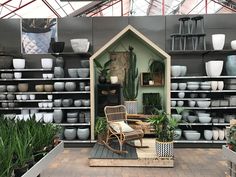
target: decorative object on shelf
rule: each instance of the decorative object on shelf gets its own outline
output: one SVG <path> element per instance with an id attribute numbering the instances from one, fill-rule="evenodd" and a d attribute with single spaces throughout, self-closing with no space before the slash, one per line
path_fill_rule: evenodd
<path id="1" fill-rule="evenodd" d="M 19 92 L 27 92 L 29 87 L 29 84 L 27 83 L 20 83 L 19 82 L 18 87 Z"/>
<path id="2" fill-rule="evenodd" d="M 56 38 L 55 34 L 57 34 L 56 27 L 57 27 L 56 23 L 56 19 L 54 18 L 48 19 L 42 18 L 40 19 L 22 19 L 22 52 L 27 54 L 31 54 L 48 53 L 50 46 L 50 42 L 54 40 L 54 42 Z"/>
<path id="3" fill-rule="evenodd" d="M 174 131 L 177 126 L 178 126 L 178 122 L 177 120 L 172 118 L 171 115 L 167 114 L 165 111 L 161 110 L 156 110 L 156 111 L 147 121 L 151 123 L 154 127 L 156 138 L 156 154 L 160 157 L 172 157 L 174 156 L 173 147 Z"/>
<path id="4" fill-rule="evenodd" d="M 40 84 L 41 85 L 35 85 L 35 91 L 38 92 L 43 92 L 44 90 L 44 85 Z"/>
<path id="5" fill-rule="evenodd" d="M 64 58 L 62 57 L 57 57 L 55 60 L 55 66 L 58 67 L 64 68 Z"/>
<path id="6" fill-rule="evenodd" d="M 209 141 L 210 140 L 212 140 L 213 134 L 212 130 L 204 130 L 204 138 Z"/>
<path id="7" fill-rule="evenodd" d="M 56 82 L 55 81 L 54 86 L 55 91 L 64 91 L 65 86 L 65 82 Z"/>
<path id="8" fill-rule="evenodd" d="M 90 100 L 88 99 L 82 99 L 82 106 L 87 107 L 91 106 L 90 105 Z"/>
<path id="9" fill-rule="evenodd" d="M 187 86 L 187 83 L 178 83 L 179 89 L 180 90 L 186 90 Z"/>
<path id="10" fill-rule="evenodd" d="M 16 69 L 24 69 L 25 67 L 25 59 L 15 58 L 11 61 L 13 61 L 13 67 Z"/>
<path id="11" fill-rule="evenodd" d="M 47 92 L 52 92 L 54 88 L 52 84 L 45 84 L 44 87 L 44 91 Z"/>
<path id="12" fill-rule="evenodd" d="M 74 106 L 76 107 L 80 107 L 82 104 L 82 100 L 74 100 Z"/>
<path id="13" fill-rule="evenodd" d="M 219 133 L 218 128 L 215 128 L 212 130 L 213 134 L 213 138 L 214 140 L 218 140 L 219 136 Z"/>
<path id="14" fill-rule="evenodd" d="M 45 123 L 52 123 L 53 121 L 53 113 L 44 113 L 43 119 Z"/>
<path id="15" fill-rule="evenodd" d="M 54 77 L 57 78 L 64 78 L 65 76 L 64 69 L 60 67 L 54 67 Z"/>
<path id="16" fill-rule="evenodd" d="M 41 61 L 41 65 L 43 69 L 51 69 L 53 66 L 53 59 L 51 58 L 42 58 Z"/>
<path id="17" fill-rule="evenodd" d="M 152 114 L 155 109 L 162 109 L 162 107 L 160 93 L 143 93 L 143 110 L 144 114 L 145 114 L 149 115 Z"/>
<path id="18" fill-rule="evenodd" d="M 10 92 L 16 92 L 17 90 L 17 86 L 15 85 L 7 85 L 7 91 Z"/>
<path id="19" fill-rule="evenodd" d="M 215 91 L 217 90 L 218 85 L 217 81 L 211 81 L 211 89 Z"/>
<path id="20" fill-rule="evenodd" d="M 178 83 L 171 83 L 171 90 L 177 90 L 178 88 Z"/>
<path id="21" fill-rule="evenodd" d="M 195 141 L 199 140 L 201 135 L 198 131 L 194 130 L 184 130 L 184 134 L 186 139 L 191 141 Z"/>
<path id="22" fill-rule="evenodd" d="M 198 116 L 192 115 L 188 115 L 188 117 L 187 118 L 190 123 L 193 123 L 197 121 L 198 120 Z"/>
<path id="23" fill-rule="evenodd" d="M 222 129 L 217 130 L 219 131 L 219 140 L 222 140 L 220 141 L 224 140 L 225 136 L 224 134 L 224 130 Z"/>
<path id="24" fill-rule="evenodd" d="M 172 66 L 171 67 L 171 74 L 173 77 L 177 77 L 181 76 L 182 71 L 182 67 L 178 65 L 174 65 Z"/>
<path id="25" fill-rule="evenodd" d="M 171 101 L 171 107 L 175 107 L 176 105 L 176 101 Z"/>
<path id="26" fill-rule="evenodd" d="M 51 44 L 51 48 L 54 53 L 62 53 L 64 49 L 65 43 L 66 42 L 52 42 Z"/>
<path id="27" fill-rule="evenodd" d="M 223 68 L 224 61 L 214 60 L 210 61 L 209 61 L 205 63 L 205 67 L 207 76 L 216 77 L 220 76 L 222 72 Z"/>
<path id="28" fill-rule="evenodd" d="M 111 85 L 112 84 L 117 84 L 118 82 L 118 76 L 110 76 Z"/>
<path id="29" fill-rule="evenodd" d="M 89 68 L 89 60 L 80 60 L 81 66 L 81 67 L 85 68 Z"/>
<path id="30" fill-rule="evenodd" d="M 55 109 L 53 113 L 53 119 L 55 123 L 61 123 L 63 119 L 63 111 L 60 109 Z"/>
<path id="31" fill-rule="evenodd" d="M 65 85 L 65 90 L 68 91 L 72 91 L 76 90 L 76 83 L 74 82 L 66 82 Z"/>
<path id="32" fill-rule="evenodd" d="M 7 86 L 5 85 L 0 85 L 0 92 L 5 92 L 7 90 Z"/>
<path id="33" fill-rule="evenodd" d="M 67 118 L 77 118 L 78 116 L 78 112 L 67 112 L 66 116 L 67 114 Z"/>
<path id="34" fill-rule="evenodd" d="M 90 73 L 90 72 L 89 68 L 81 68 L 77 69 L 77 71 L 78 77 L 83 78 L 88 78 Z"/>
<path id="35" fill-rule="evenodd" d="M 207 81 L 203 82 L 200 82 L 200 88 L 203 90 L 210 90 L 211 88 L 211 82 Z"/>
<path id="36" fill-rule="evenodd" d="M 77 78 L 78 76 L 77 72 L 77 68 L 69 68 L 68 71 L 69 77 L 73 78 Z"/>
<path id="37" fill-rule="evenodd" d="M 80 91 L 84 91 L 85 89 L 85 82 L 80 82 L 79 85 Z"/>
<path id="38" fill-rule="evenodd" d="M 164 84 L 164 80 L 165 76 L 164 75 L 165 69 L 165 65 L 163 61 L 158 59 L 150 59 L 149 62 L 150 79 L 150 80 L 154 82 L 152 85 L 162 85 Z M 150 83 L 149 85 L 151 85 Z"/>
<path id="39" fill-rule="evenodd" d="M 89 91 L 90 90 L 90 86 L 85 86 L 84 89 L 85 91 Z"/>
<path id="40" fill-rule="evenodd" d="M 201 108 L 206 108 L 210 106 L 211 102 L 212 101 L 208 101 L 202 100 L 204 101 L 197 101 L 197 105 Z"/>
<path id="41" fill-rule="evenodd" d="M 172 139 L 176 140 L 179 140 L 181 138 L 182 134 L 182 130 L 178 128 L 174 130 L 174 138 Z"/>
<path id="42" fill-rule="evenodd" d="M 190 107 L 194 107 L 196 105 L 196 101 L 192 100 L 189 100 L 188 103 Z"/>
<path id="43" fill-rule="evenodd" d="M 224 81 L 217 81 L 217 86 L 218 90 L 223 90 L 224 86 Z"/>
<path id="44" fill-rule="evenodd" d="M 67 117 L 67 123 L 77 123 L 78 122 L 78 118 L 76 117 L 69 117 L 71 118 Z"/>
<path id="45" fill-rule="evenodd" d="M 213 34 L 212 37 L 212 42 L 214 51 L 215 50 L 222 50 L 224 48 L 225 40 L 225 34 Z"/>
<path id="46" fill-rule="evenodd" d="M 103 141 L 107 140 L 106 139 L 108 127 L 107 129 L 107 122 L 105 117 L 96 117 L 95 121 L 95 125 L 94 129 L 95 137 L 97 137 L 97 141 L 99 144 L 103 144 Z"/>
<path id="47" fill-rule="evenodd" d="M 4 79 L 13 79 L 13 74 L 11 73 L 1 73 L 1 78 Z"/>
<path id="48" fill-rule="evenodd" d="M 73 99 L 63 99 L 62 102 L 62 106 L 65 107 L 70 107 L 73 103 Z"/>
<path id="49" fill-rule="evenodd" d="M 138 110 L 138 103 L 136 99 L 138 95 L 139 86 L 138 69 L 136 66 L 137 61 L 136 55 L 133 51 L 134 48 L 130 46 L 129 47 L 129 68 L 127 72 L 125 74 L 125 79 L 123 83 L 123 95 L 125 99 L 124 103 L 127 109 L 127 112 L 130 114 L 137 114 Z"/>
<path id="50" fill-rule="evenodd" d="M 182 107 L 184 105 L 184 101 L 180 100 L 182 101 L 177 101 L 177 106 Z"/>
<path id="51" fill-rule="evenodd" d="M 77 130 L 77 135 L 78 139 L 83 140 L 87 140 L 89 137 L 90 133 L 89 132 L 89 128 L 83 127 L 79 128 Z"/>
<path id="52" fill-rule="evenodd" d="M 98 73 L 99 73 L 98 80 L 100 84 L 105 84 L 107 81 L 108 74 L 110 70 L 109 65 L 111 64 L 112 60 L 109 60 L 104 63 L 104 65 L 103 65 L 99 62 L 96 60 L 94 60 L 94 65 L 95 63 Z"/>
<path id="53" fill-rule="evenodd" d="M 211 119 L 213 119 L 209 116 L 199 116 L 199 122 L 202 123 L 207 123 L 211 122 Z"/>
<path id="54" fill-rule="evenodd" d="M 62 103 L 62 99 L 54 99 L 54 106 L 57 107 L 61 107 Z"/>
<path id="55" fill-rule="evenodd" d="M 72 48 L 75 53 L 84 53 L 88 52 L 90 44 L 91 43 L 87 40 L 89 39 L 72 39 L 70 40 Z"/>
<path id="56" fill-rule="evenodd" d="M 227 55 L 226 63 L 225 68 L 226 66 L 226 72 L 228 76 L 236 76 L 236 55 L 229 55 L 228 57 Z"/>
<path id="57" fill-rule="evenodd" d="M 185 96 L 185 92 L 179 92 L 178 95 L 179 98 L 184 98 Z"/>
<path id="58" fill-rule="evenodd" d="M 47 95 L 47 99 L 50 100 L 54 99 L 53 98 L 53 95 Z"/>
<path id="59" fill-rule="evenodd" d="M 232 40 L 231 43 L 231 48 L 234 50 L 236 50 L 236 40 Z"/>
<path id="60" fill-rule="evenodd" d="M 64 135 L 65 139 L 70 140 L 74 140 L 76 137 L 76 128 L 74 127 L 66 127 L 64 130 Z"/>

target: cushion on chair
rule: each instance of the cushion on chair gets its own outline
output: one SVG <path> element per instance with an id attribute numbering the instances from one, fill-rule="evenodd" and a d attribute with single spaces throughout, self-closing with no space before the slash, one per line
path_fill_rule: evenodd
<path id="1" fill-rule="evenodd" d="M 123 121 L 116 121 L 118 122 L 110 123 L 110 125 L 114 130 L 115 131 L 118 133 L 120 133 L 119 124 L 121 126 L 122 132 L 131 132 L 135 130 L 128 125 L 128 124 Z"/>

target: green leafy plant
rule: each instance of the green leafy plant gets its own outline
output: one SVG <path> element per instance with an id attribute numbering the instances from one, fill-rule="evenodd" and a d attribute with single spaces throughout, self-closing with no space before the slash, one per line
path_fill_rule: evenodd
<path id="1" fill-rule="evenodd" d="M 56 20 L 55 18 L 51 19 L 41 18 L 43 19 L 22 19 L 22 31 L 28 33 L 42 33 L 49 32 L 54 25 L 56 24 Z"/>
<path id="2" fill-rule="evenodd" d="M 106 132 L 107 130 L 107 122 L 105 117 L 97 117 L 95 123 L 95 129 L 94 127 L 95 132 L 95 136 L 99 136 L 97 135 L 102 134 Z"/>
<path id="3" fill-rule="evenodd" d="M 236 151 L 236 125 L 234 125 L 230 127 L 229 132 L 228 139 L 227 140 L 227 144 L 230 149 L 234 151 Z"/>
<path id="4" fill-rule="evenodd" d="M 139 85 L 138 72 L 138 68 L 136 68 L 137 58 L 135 53 L 133 52 L 134 48 L 131 46 L 129 46 L 129 65 L 128 72 L 125 72 L 125 76 L 123 84 L 123 94 L 124 98 L 128 101 L 133 101 L 137 98 L 138 94 Z"/>
<path id="5" fill-rule="evenodd" d="M 156 139 L 161 142 L 169 142 L 173 141 L 174 135 L 174 131 L 175 129 L 178 125 L 178 121 L 175 119 L 170 116 L 172 115 L 167 114 L 165 111 L 161 110 L 155 109 L 155 113 L 150 117 L 148 118 L 148 122 L 150 122 L 154 127 L 155 131 Z"/>
<path id="6" fill-rule="evenodd" d="M 108 74 L 110 69 L 109 66 L 111 64 L 112 60 L 108 60 L 108 61 L 103 64 L 105 65 L 102 65 L 99 61 L 95 60 L 94 61 L 94 62 L 98 71 L 99 75 L 102 76 L 107 77 Z"/>

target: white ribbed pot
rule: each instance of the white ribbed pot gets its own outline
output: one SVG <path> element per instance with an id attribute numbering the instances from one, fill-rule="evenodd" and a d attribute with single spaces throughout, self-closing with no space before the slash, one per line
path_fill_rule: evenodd
<path id="1" fill-rule="evenodd" d="M 173 157 L 174 155 L 174 150 L 173 141 L 169 142 L 161 142 L 157 140 L 156 141 L 156 153 L 158 157 Z"/>
<path id="2" fill-rule="evenodd" d="M 24 50 L 25 53 L 30 54 L 47 53 L 50 46 L 51 36 L 51 31 L 43 33 L 28 33 L 22 32 L 22 43 Z"/>
<path id="3" fill-rule="evenodd" d="M 138 102 L 136 101 L 124 101 L 124 104 L 127 110 L 127 113 L 130 114 L 137 114 L 138 112 Z"/>
<path id="4" fill-rule="evenodd" d="M 215 50 L 222 50 L 224 46 L 225 42 L 225 34 L 213 34 L 212 37 L 212 42 L 214 51 Z"/>

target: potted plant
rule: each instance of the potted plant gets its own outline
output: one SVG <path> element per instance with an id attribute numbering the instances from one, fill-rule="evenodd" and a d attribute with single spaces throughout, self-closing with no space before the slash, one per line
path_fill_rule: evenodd
<path id="1" fill-rule="evenodd" d="M 178 125 L 178 120 L 173 118 L 172 117 L 171 115 L 162 110 L 155 109 L 155 110 L 154 114 L 150 117 L 148 118 L 148 122 L 150 122 L 153 126 L 155 131 L 156 139 L 156 154 L 160 157 L 173 157 L 173 147 L 174 131 L 175 129 Z"/>
<path id="2" fill-rule="evenodd" d="M 158 84 L 162 84 L 163 81 L 162 80 L 164 73 L 165 69 L 165 65 L 163 61 L 162 60 L 154 59 L 153 58 L 149 60 L 149 66 L 150 76 L 149 85 L 157 85 L 154 80 L 155 76 L 157 76 L 159 81 L 161 82 Z"/>
<path id="3" fill-rule="evenodd" d="M 94 127 L 95 132 L 95 136 L 97 136 L 97 141 L 99 144 L 103 144 L 103 140 L 104 141 L 106 140 L 107 130 L 107 121 L 105 117 L 97 117 L 95 123 L 95 129 Z"/>
<path id="4" fill-rule="evenodd" d="M 134 48 L 131 46 L 129 46 L 129 67 L 127 72 L 125 72 L 125 76 L 123 84 L 123 95 L 125 99 L 125 101 L 124 103 L 127 109 L 127 112 L 130 114 L 137 114 L 138 110 L 138 103 L 136 99 L 138 95 L 139 85 L 138 72 L 138 68 L 136 68 L 136 66 L 137 60 L 136 55 L 133 51 Z"/>
<path id="5" fill-rule="evenodd" d="M 151 115 L 155 109 L 162 109 L 161 100 L 160 94 L 158 93 L 143 93 L 143 110 L 144 114 Z"/>
<path id="6" fill-rule="evenodd" d="M 111 64 L 112 60 L 109 60 L 104 63 L 104 65 L 102 65 L 99 61 L 95 60 L 94 61 L 94 62 L 98 71 L 99 75 L 98 80 L 100 84 L 103 84 L 107 82 L 108 74 L 110 69 L 109 66 Z"/>

